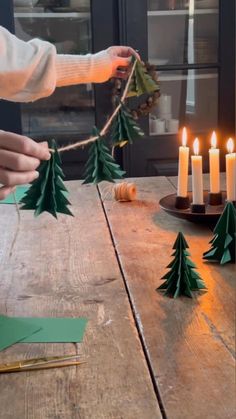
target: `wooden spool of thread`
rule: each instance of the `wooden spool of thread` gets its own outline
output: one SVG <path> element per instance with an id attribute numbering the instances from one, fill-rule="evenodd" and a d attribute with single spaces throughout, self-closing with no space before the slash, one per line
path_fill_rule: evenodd
<path id="1" fill-rule="evenodd" d="M 124 201 L 122 202 L 132 201 L 136 199 L 137 193 L 137 189 L 135 184 L 134 183 L 130 183 L 122 182 L 124 183 L 119 183 L 113 186 L 113 195 L 115 200 L 118 201 Z"/>

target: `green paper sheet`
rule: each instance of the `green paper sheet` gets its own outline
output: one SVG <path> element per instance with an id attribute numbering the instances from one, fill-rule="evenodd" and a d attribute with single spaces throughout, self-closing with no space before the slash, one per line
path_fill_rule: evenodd
<path id="1" fill-rule="evenodd" d="M 18 318 L 16 319 L 35 324 L 41 330 L 33 335 L 29 336 L 22 340 L 22 342 L 27 343 L 68 343 L 77 343 L 82 341 L 85 329 L 87 323 L 87 319 L 83 318 Z"/>
<path id="2" fill-rule="evenodd" d="M 29 188 L 29 186 L 25 185 L 21 185 L 17 187 L 15 191 L 15 196 L 18 204 L 25 195 Z M 13 194 L 9 194 L 5 199 L 0 201 L 0 204 L 14 204 L 15 202 Z"/>
<path id="3" fill-rule="evenodd" d="M 22 340 L 31 336 L 36 332 L 39 332 L 40 326 L 34 324 L 29 321 L 25 322 L 22 320 L 15 318 L 8 317 L 4 316 L 0 316 L 0 351 L 14 344 L 22 341 Z"/>

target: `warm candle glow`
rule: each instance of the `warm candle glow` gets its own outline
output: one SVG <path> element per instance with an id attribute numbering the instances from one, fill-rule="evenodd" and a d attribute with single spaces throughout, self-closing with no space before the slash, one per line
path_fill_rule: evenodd
<path id="1" fill-rule="evenodd" d="M 193 146 L 194 154 L 197 155 L 199 154 L 199 140 L 197 137 L 194 141 Z"/>
<path id="2" fill-rule="evenodd" d="M 186 127 L 184 127 L 182 133 L 182 146 L 186 147 L 187 143 L 187 132 Z"/>
<path id="3" fill-rule="evenodd" d="M 229 154 L 233 153 L 234 149 L 234 143 L 232 138 L 229 138 L 227 142 L 227 147 L 228 153 L 231 153 Z"/>
<path id="4" fill-rule="evenodd" d="M 216 148 L 217 142 L 217 137 L 215 131 L 213 131 L 211 138 L 211 146 L 212 148 Z"/>

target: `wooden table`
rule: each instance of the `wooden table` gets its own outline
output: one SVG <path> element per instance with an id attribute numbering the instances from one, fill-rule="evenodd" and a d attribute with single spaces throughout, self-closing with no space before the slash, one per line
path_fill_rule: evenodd
<path id="1" fill-rule="evenodd" d="M 30 211 L 21 212 L 21 221 L 18 229 L 15 207 L 11 205 L 0 205 L 0 313 L 12 316 L 86 316 L 89 320 L 83 344 L 17 344 L 0 353 L 0 362 L 47 355 L 79 352 L 88 363 L 81 366 L 52 370 L 11 374 L 0 376 L 0 419 L 75 419 L 153 419 L 157 418 L 182 419 L 235 419 L 234 369 L 235 351 L 234 329 L 235 299 L 235 265 L 222 266 L 202 262 L 202 253 L 208 249 L 212 233 L 208 228 L 175 219 L 159 209 L 158 201 L 162 197 L 175 191 L 175 180 L 161 177 L 135 179 L 139 194 L 137 201 L 130 203 L 117 203 L 108 197 L 103 203 L 101 197 L 107 184 L 98 188 L 94 186 L 81 186 L 79 181 L 68 182 L 75 217 L 60 216 L 58 222 L 46 213 L 35 220 Z M 190 246 L 191 258 L 197 265 L 208 287 L 207 294 L 194 293 L 194 299 L 183 298 L 170 299 L 155 291 L 171 259 L 172 245 L 179 230 L 184 233 Z"/>

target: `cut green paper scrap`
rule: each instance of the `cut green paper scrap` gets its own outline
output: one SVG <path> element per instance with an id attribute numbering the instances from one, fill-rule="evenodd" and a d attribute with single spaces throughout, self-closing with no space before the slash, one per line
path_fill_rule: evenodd
<path id="1" fill-rule="evenodd" d="M 128 91 L 127 97 L 140 96 L 144 94 L 151 94 L 155 92 L 160 90 L 160 88 L 158 84 L 154 81 L 148 73 L 146 68 L 144 64 L 143 64 L 138 60 L 136 63 L 133 75 Z"/>
<path id="2" fill-rule="evenodd" d="M 0 351 L 14 344 L 21 342 L 23 339 L 31 337 L 40 330 L 40 326 L 35 324 L 29 321 L 25 322 L 24 319 L 19 319 L 11 317 L 4 316 L 0 316 Z"/>
<path id="3" fill-rule="evenodd" d="M 203 259 L 214 262 L 218 262 L 222 265 L 230 262 L 235 264 L 236 254 L 236 210 L 232 202 L 228 202 L 225 207 L 223 212 L 214 229 L 214 238 L 210 241 L 211 249 L 203 254 Z"/>
<path id="4" fill-rule="evenodd" d="M 34 324 L 38 327 L 39 331 L 33 335 L 29 336 L 22 340 L 23 343 L 77 343 L 82 342 L 87 322 L 87 318 L 26 318 L 18 318 L 16 319 L 25 323 Z"/>
<path id="5" fill-rule="evenodd" d="M 19 203 L 26 194 L 30 187 L 29 185 L 18 185 L 14 193 L 15 194 L 16 202 Z M 15 204 L 15 201 L 13 193 L 9 194 L 4 200 L 0 200 L 0 204 Z"/>
<path id="6" fill-rule="evenodd" d="M 171 269 L 163 277 L 166 281 L 159 287 L 155 290 L 165 290 L 165 295 L 175 298 L 179 297 L 180 295 L 184 295 L 191 298 L 193 297 L 192 290 L 207 289 L 203 281 L 197 272 L 193 271 L 196 266 L 188 257 L 191 254 L 185 249 L 189 248 L 184 236 L 180 231 L 172 248 L 176 251 L 171 255 L 175 257 L 172 262 L 166 267 Z"/>
<path id="7" fill-rule="evenodd" d="M 84 177 L 85 177 L 83 184 L 91 183 L 96 184 L 100 183 L 102 181 L 114 182 L 114 179 L 123 179 L 125 173 L 115 161 L 111 155 L 107 147 L 104 142 L 102 137 L 91 144 L 89 150 L 89 156 L 88 160 L 86 164 Z M 93 136 L 100 136 L 99 132 L 95 126 L 93 132 Z"/>
<path id="8" fill-rule="evenodd" d="M 112 126 L 111 137 L 112 144 L 116 146 L 122 147 L 128 143 L 132 144 L 134 140 L 138 137 L 143 137 L 144 133 L 134 119 L 129 109 L 123 104 L 122 104 L 115 118 Z"/>
<path id="9" fill-rule="evenodd" d="M 73 215 L 67 206 L 71 204 L 64 194 L 68 192 L 63 182 L 65 176 L 61 167 L 61 160 L 54 140 L 49 141 L 49 148 L 55 150 L 51 154 L 51 160 L 42 162 L 39 168 L 39 177 L 32 184 L 28 192 L 21 201 L 23 205 L 20 209 L 27 210 L 35 210 L 34 214 L 37 216 L 44 212 L 48 212 L 57 218 L 57 213 L 61 213 L 73 216 Z"/>

